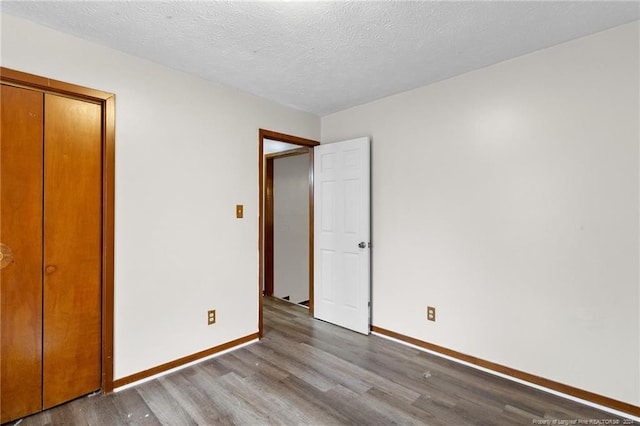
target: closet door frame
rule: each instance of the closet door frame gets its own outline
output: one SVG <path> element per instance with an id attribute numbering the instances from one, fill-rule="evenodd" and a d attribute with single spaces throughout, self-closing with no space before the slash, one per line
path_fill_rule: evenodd
<path id="1" fill-rule="evenodd" d="M 7 85 L 35 90 L 73 98 L 100 104 L 102 109 L 102 239 L 101 270 L 102 314 L 101 337 L 102 355 L 101 359 L 102 393 L 109 393 L 113 391 L 113 346 L 114 324 L 114 208 L 115 194 L 114 190 L 115 178 L 115 94 L 105 92 L 47 78 L 10 69 L 0 66 L 0 82 Z"/>

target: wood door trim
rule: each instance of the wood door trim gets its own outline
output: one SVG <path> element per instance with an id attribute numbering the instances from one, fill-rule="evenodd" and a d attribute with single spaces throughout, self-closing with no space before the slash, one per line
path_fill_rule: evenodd
<path id="1" fill-rule="evenodd" d="M 265 218 L 264 241 L 264 296 L 273 296 L 274 288 L 274 256 L 273 252 L 274 246 L 274 205 L 273 201 L 274 179 L 274 157 L 265 157 L 264 165 L 265 169 L 265 199 L 264 214 Z"/>
<path id="2" fill-rule="evenodd" d="M 114 237 L 115 195 L 114 187 L 115 181 L 115 94 L 101 91 L 19 71 L 0 66 L 0 82 L 4 84 L 66 96 L 102 104 L 102 136 L 103 140 L 102 179 L 102 293 L 102 392 L 107 393 L 113 392 L 113 347 L 114 325 Z"/>
<path id="3" fill-rule="evenodd" d="M 264 196 L 266 179 L 265 174 L 264 141 L 265 139 L 289 143 L 311 148 L 321 144 L 317 141 L 298 137 L 264 129 L 259 129 L 258 178 L 259 176 L 259 233 L 258 238 L 259 260 L 258 305 L 258 334 L 261 339 L 263 335 L 263 301 L 262 299 L 265 275 L 265 254 L 264 248 L 265 240 L 264 236 L 265 224 L 265 207 Z M 309 205 L 309 283 L 310 299 L 309 314 L 313 316 L 313 150 L 309 148 L 310 165 L 309 174 L 310 172 L 309 189 L 310 194 Z"/>
<path id="4" fill-rule="evenodd" d="M 316 146 L 320 144 L 318 141 L 307 139 L 272 131 L 263 129 L 259 129 L 259 135 L 261 141 L 266 139 L 298 145 L 306 146 L 311 147 Z"/>
<path id="5" fill-rule="evenodd" d="M 114 388 L 113 348 L 114 342 L 114 314 L 115 310 L 114 293 L 114 269 L 115 205 L 115 94 L 104 100 L 103 109 L 103 195 L 103 242 L 102 273 L 103 283 L 102 314 L 102 384 L 104 393 L 111 393 Z"/>
<path id="6" fill-rule="evenodd" d="M 7 68 L 0 66 L 0 74 L 2 83 L 31 89 L 35 89 L 43 91 L 85 100 L 101 103 L 114 96 L 113 94 L 89 88 L 68 83 Z"/>

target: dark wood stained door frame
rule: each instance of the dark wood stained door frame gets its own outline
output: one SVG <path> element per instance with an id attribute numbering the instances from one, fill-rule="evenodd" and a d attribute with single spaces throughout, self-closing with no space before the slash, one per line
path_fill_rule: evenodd
<path id="1" fill-rule="evenodd" d="M 0 82 L 7 85 L 25 88 L 74 98 L 99 104 L 102 108 L 102 239 L 102 258 L 101 262 L 102 274 L 102 323 L 101 327 L 102 353 L 101 369 L 102 373 L 102 393 L 109 393 L 113 391 L 113 353 L 114 319 L 114 211 L 115 193 L 114 189 L 115 179 L 115 95 L 113 94 L 18 71 L 0 66 Z"/>
<path id="2" fill-rule="evenodd" d="M 259 306 L 259 337 L 261 338 L 263 334 L 263 302 L 262 298 L 265 285 L 265 260 L 266 252 L 265 248 L 266 214 L 265 206 L 267 161 L 264 154 L 264 139 L 288 143 L 307 148 L 309 153 L 309 315 L 313 316 L 313 203 L 313 147 L 321 144 L 317 141 L 307 139 L 263 129 L 259 129 L 259 163 L 258 167 L 259 171 L 259 233 L 258 237 L 259 255 L 259 281 L 258 286 Z M 282 154 L 282 156 L 292 155 L 292 152 Z M 278 156 L 270 155 L 271 160 Z M 273 273 L 272 266 L 269 273 Z M 271 256 L 271 265 L 273 260 Z M 273 224 L 271 221 L 271 228 Z"/>
<path id="3" fill-rule="evenodd" d="M 265 156 L 264 165 L 265 168 L 264 173 L 265 178 L 264 185 L 264 244 L 263 248 L 264 252 L 264 275 L 263 294 L 266 296 L 273 296 L 274 288 L 274 254 L 273 250 L 274 244 L 274 225 L 273 180 L 273 158 L 269 158 Z"/>

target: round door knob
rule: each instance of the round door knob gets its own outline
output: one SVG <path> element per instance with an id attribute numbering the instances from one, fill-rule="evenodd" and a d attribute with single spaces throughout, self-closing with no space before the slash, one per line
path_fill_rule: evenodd
<path id="1" fill-rule="evenodd" d="M 45 272 L 48 274 L 50 274 L 54 273 L 57 269 L 54 265 L 47 265 L 45 268 Z"/>
<path id="2" fill-rule="evenodd" d="M 358 247 L 362 249 L 366 248 L 366 243 L 364 242 L 360 242 L 358 245 Z"/>
<path id="3" fill-rule="evenodd" d="M 2 269 L 12 263 L 13 259 L 13 252 L 11 248 L 5 244 L 0 243 L 0 269 Z"/>

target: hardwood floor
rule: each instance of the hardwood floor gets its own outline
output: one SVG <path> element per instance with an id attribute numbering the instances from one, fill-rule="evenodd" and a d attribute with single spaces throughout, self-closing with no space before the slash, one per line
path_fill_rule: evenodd
<path id="1" fill-rule="evenodd" d="M 250 425 L 272 424 L 293 425 L 303 424 L 322 425 L 356 424 L 361 425 L 422 424 L 435 425 L 506 425 L 567 424 L 550 420 L 618 420 L 621 425 L 624 420 L 610 414 L 493 376 L 379 337 L 360 335 L 308 317 L 308 309 L 272 298 L 264 298 L 265 335 L 261 341 L 216 358 L 114 394 L 85 397 L 24 419 L 20 426 L 43 425 Z"/>

